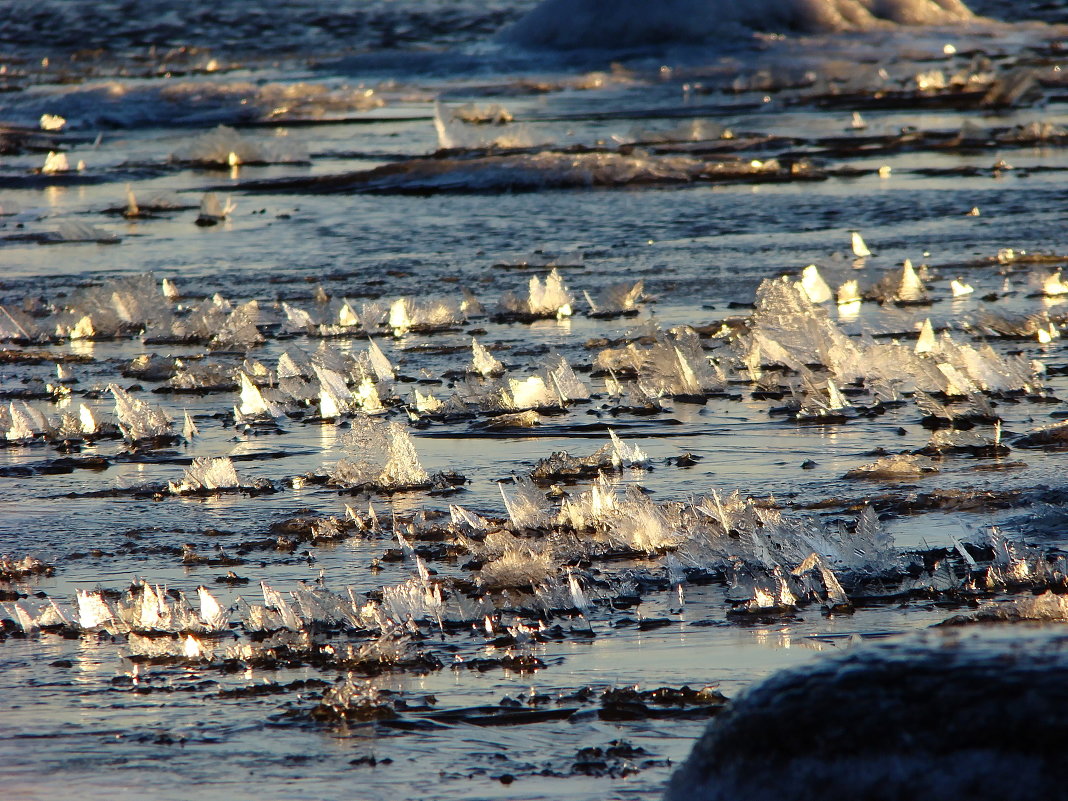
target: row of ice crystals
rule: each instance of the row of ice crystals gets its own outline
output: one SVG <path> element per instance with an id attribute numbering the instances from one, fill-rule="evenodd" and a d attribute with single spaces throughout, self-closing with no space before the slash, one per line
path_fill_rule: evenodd
<path id="1" fill-rule="evenodd" d="M 924 331 L 919 348 L 908 348 L 895 342 L 881 343 L 868 337 L 852 338 L 844 334 L 822 309 L 812 302 L 802 287 L 785 278 L 765 281 L 758 290 L 756 308 L 751 318 L 749 332 L 738 340 L 740 361 L 748 368 L 751 379 L 759 379 L 761 365 L 777 363 L 801 373 L 812 363 L 826 366 L 839 384 L 861 380 L 871 383 L 881 381 L 895 384 L 905 391 L 943 392 L 949 395 L 965 395 L 978 391 L 1005 391 L 1031 388 L 1037 385 L 1033 365 L 1021 358 L 1002 358 L 987 345 L 978 348 L 954 341 L 948 333 L 932 343 L 932 332 Z"/>
<path id="2" fill-rule="evenodd" d="M 202 586 L 198 588 L 199 613 L 194 611 L 183 593 L 175 593 L 175 598 L 165 588 L 139 580 L 117 600 L 111 602 L 102 591 L 78 590 L 76 594 L 77 610 L 68 617 L 82 629 L 89 631 L 106 629 L 114 633 L 143 632 L 215 632 L 227 628 L 229 612 L 223 609 L 211 592 Z"/>

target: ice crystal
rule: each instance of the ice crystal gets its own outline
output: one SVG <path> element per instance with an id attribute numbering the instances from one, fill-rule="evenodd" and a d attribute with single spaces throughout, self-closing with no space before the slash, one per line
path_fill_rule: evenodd
<path id="1" fill-rule="evenodd" d="M 529 478 L 513 477 L 513 484 L 499 483 L 499 487 L 505 506 L 513 527 L 517 531 L 536 528 L 546 528 L 550 526 L 549 505 L 544 495 Z"/>
<path id="2" fill-rule="evenodd" d="M 820 274 L 816 265 L 808 265 L 802 272 L 801 287 L 810 300 L 814 303 L 821 304 L 829 301 L 832 297 L 832 293 L 830 288 Z"/>
<path id="3" fill-rule="evenodd" d="M 398 423 L 380 421 L 373 418 L 361 416 L 353 420 L 351 431 L 341 440 L 345 450 L 354 453 L 353 458 L 340 460 L 331 474 L 332 481 L 339 486 L 348 487 L 366 486 L 384 489 L 397 489 L 424 486 L 429 482 L 429 476 L 421 465 L 412 440 L 407 431 Z"/>
<path id="4" fill-rule="evenodd" d="M 232 203 L 228 196 L 224 203 L 220 201 L 217 194 L 213 192 L 207 192 L 202 198 L 196 223 L 201 226 L 210 226 L 215 225 L 225 220 L 236 210 L 236 206 Z"/>
<path id="5" fill-rule="evenodd" d="M 523 380 L 509 379 L 507 389 L 502 390 L 502 401 L 504 408 L 518 410 L 544 408 L 562 405 L 563 400 L 559 394 L 548 387 L 544 379 L 540 376 L 532 376 Z"/>
<path id="6" fill-rule="evenodd" d="M 624 443 L 615 432 L 609 429 L 612 447 L 612 464 L 617 467 L 639 467 L 646 466 L 649 460 L 646 454 L 637 446 Z"/>
<path id="7" fill-rule="evenodd" d="M 466 319 L 458 304 L 450 301 L 436 300 L 425 301 L 402 297 L 391 305 L 389 315 L 389 325 L 395 335 L 400 336 L 411 330 L 420 331 L 437 331 L 456 327 L 463 324 Z"/>
<path id="8" fill-rule="evenodd" d="M 14 400 L 9 403 L 8 410 L 9 425 L 5 433 L 5 438 L 11 442 L 26 442 L 45 434 L 51 429 L 42 413 L 20 400 Z"/>
<path id="9" fill-rule="evenodd" d="M 268 417 L 272 418 L 280 416 L 281 412 L 277 405 L 267 400 L 260 388 L 256 386 L 247 374 L 243 371 L 239 371 L 240 383 L 240 404 L 238 408 L 241 415 L 247 417 Z"/>
<path id="10" fill-rule="evenodd" d="M 527 299 L 520 300 L 510 293 L 501 300 L 501 310 L 506 313 L 525 315 L 533 317 L 549 318 L 553 317 L 562 318 L 570 316 L 572 312 L 573 297 L 564 284 L 563 279 L 557 269 L 553 269 L 543 281 L 536 276 L 531 276 L 528 285 Z"/>
<path id="11" fill-rule="evenodd" d="M 178 161 L 218 166 L 234 167 L 244 164 L 289 163 L 307 161 L 307 154 L 294 145 L 284 140 L 257 141 L 244 136 L 231 127 L 221 125 L 216 128 L 197 137 L 183 147 L 175 151 L 171 158 Z"/>
<path id="12" fill-rule="evenodd" d="M 638 302 L 644 292 L 644 280 L 639 280 L 635 282 L 626 282 L 609 285 L 594 296 L 585 291 L 583 293 L 590 307 L 592 314 L 599 316 L 611 316 L 636 312 L 638 308 Z"/>
<path id="13" fill-rule="evenodd" d="M 120 428 L 127 439 L 133 442 L 156 439 L 172 435 L 172 424 L 170 416 L 159 407 L 151 405 L 131 395 L 116 385 L 111 383 L 108 388 L 115 400 L 115 409 Z"/>
<path id="14" fill-rule="evenodd" d="M 845 474 L 845 478 L 864 478 L 877 480 L 920 477 L 926 474 L 937 472 L 938 468 L 930 458 L 917 455 L 896 455 L 880 458 L 873 462 L 850 470 Z"/>
<path id="15" fill-rule="evenodd" d="M 504 373 L 504 366 L 483 346 L 476 339 L 472 338 L 471 342 L 472 346 L 472 360 L 469 372 L 486 377 L 497 375 Z"/>
<path id="16" fill-rule="evenodd" d="M 175 494 L 185 494 L 239 488 L 241 483 L 232 462 L 229 457 L 212 458 L 208 457 L 196 457 L 190 466 L 186 468 L 183 478 L 180 482 L 170 484 L 170 491 Z"/>

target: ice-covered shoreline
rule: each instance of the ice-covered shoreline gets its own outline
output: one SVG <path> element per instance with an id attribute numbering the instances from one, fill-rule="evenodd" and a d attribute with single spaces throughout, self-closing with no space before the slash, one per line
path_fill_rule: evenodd
<path id="1" fill-rule="evenodd" d="M 815 0 L 760 0 L 756 2 L 737 3 L 726 0 L 673 0 L 652 4 L 641 2 L 607 2 L 603 0 L 547 0 L 499 35 L 503 40 L 527 46 L 555 49 L 613 49 L 668 43 L 693 43 L 740 37 L 751 31 L 822 33 L 892 29 L 899 26 L 955 26 L 975 20 L 974 14 L 959 0 Z"/>

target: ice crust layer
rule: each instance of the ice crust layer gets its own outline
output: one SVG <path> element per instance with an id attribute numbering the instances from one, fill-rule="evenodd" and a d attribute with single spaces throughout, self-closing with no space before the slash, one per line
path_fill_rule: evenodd
<path id="1" fill-rule="evenodd" d="M 741 3 L 724 0 L 669 0 L 656 4 L 602 0 L 547 0 L 501 34 L 503 39 L 526 46 L 567 49 L 607 49 L 669 43 L 696 43 L 723 36 L 731 36 L 748 29 L 776 32 L 786 30 L 810 33 L 875 30 L 903 25 L 948 25 L 974 19 L 972 12 L 958 0 L 757 0 Z"/>

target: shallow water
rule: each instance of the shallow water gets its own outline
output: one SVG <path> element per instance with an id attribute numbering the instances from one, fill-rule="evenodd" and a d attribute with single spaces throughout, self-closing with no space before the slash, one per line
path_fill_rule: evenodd
<path id="1" fill-rule="evenodd" d="M 865 302 L 858 311 L 828 310 L 846 333 L 913 337 L 924 318 L 975 348 L 987 340 L 977 321 L 986 312 L 1065 319 L 1065 302 L 1035 294 L 1060 259 L 1030 264 L 1020 252 L 1065 253 L 1062 175 L 1068 165 L 1061 27 L 1036 23 L 728 40 L 623 53 L 524 53 L 490 38 L 534 3 L 426 2 L 214 5 L 210 12 L 179 4 L 142 19 L 122 3 L 14 3 L 1 30 L 0 304 L 15 310 L 40 297 L 40 323 L 51 331 L 79 290 L 146 273 L 175 282 L 187 307 L 218 293 L 235 305 L 258 300 L 265 342 L 239 354 L 194 344 L 147 344 L 140 329 L 101 339 L 4 343 L 5 352 L 48 351 L 39 365 L 14 357 L 0 365 L 0 391 L 8 401 L 55 380 L 55 360 L 72 357 L 70 396 L 26 401 L 52 417 L 87 404 L 103 422 L 114 418 L 110 381 L 199 425 L 200 437 L 159 449 L 103 439 L 66 455 L 42 440 L 0 448 L 0 553 L 44 559 L 55 573 L 2 586 L 35 608 L 48 596 L 67 608 L 76 590 L 122 590 L 138 577 L 194 596 L 206 584 L 225 607 L 240 597 L 259 604 L 261 579 L 284 593 L 315 580 L 362 597 L 418 575 L 414 560 L 383 558 L 398 545 L 389 521 L 459 505 L 499 521 L 506 515 L 497 481 L 524 474 L 555 450 L 586 457 L 608 441 L 608 427 L 649 454 L 653 471 L 623 470 L 612 482 L 644 487 L 658 504 L 729 492 L 834 526 L 872 502 L 905 559 L 983 538 L 992 524 L 1054 559 L 1066 545 L 1057 515 L 1063 497 L 1063 452 L 1015 448 L 1014 437 L 1063 417 L 1067 357 L 1060 339 L 988 338 L 1000 357 L 1020 354 L 1047 366 L 1039 391 L 993 397 L 1010 453 L 998 457 L 945 456 L 935 474 L 889 481 L 841 479 L 879 454 L 919 450 L 931 437 L 914 402 L 839 424 L 799 425 L 753 394 L 718 326 L 746 318 L 760 282 L 816 263 L 832 288 L 850 278 L 869 286 L 908 259 L 929 266 L 930 307 Z M 140 663 L 123 633 L 31 634 L 0 640 L 0 688 L 6 701 L 0 755 L 5 797 L 47 798 L 76 785 L 82 797 L 235 797 L 336 797 L 401 798 L 657 798 L 707 718 L 601 720 L 597 698 L 606 688 L 715 686 L 730 698 L 760 678 L 860 640 L 922 629 L 970 607 L 1012 604 L 1012 592 L 919 592 L 827 615 L 814 603 L 785 615 L 731 616 L 724 575 L 684 584 L 681 605 L 663 552 L 572 563 L 589 589 L 630 577 L 644 581 L 637 607 L 595 603 L 586 620 L 569 610 L 541 615 L 560 635 L 530 644 L 496 645 L 479 625 L 445 633 L 422 621 L 417 647 L 442 661 L 439 670 L 395 669 L 355 680 L 405 699 L 404 727 L 315 721 L 308 713 L 344 670 L 310 662 L 262 667 L 195 659 Z M 349 422 L 316 422 L 304 409 L 273 426 L 235 426 L 236 390 L 188 394 L 156 393 L 167 381 L 122 375 L 123 366 L 141 353 L 216 363 L 229 375 L 249 357 L 273 370 L 287 347 L 365 351 L 366 335 L 282 335 L 283 302 L 318 313 L 317 294 L 387 305 L 398 297 L 457 299 L 468 288 L 488 310 L 445 332 L 373 335 L 402 377 L 392 394 L 405 402 L 416 386 L 446 399 L 470 360 L 471 331 L 520 379 L 536 372 L 551 349 L 564 355 L 595 394 L 528 430 L 489 434 L 467 419 L 409 427 L 425 470 L 463 473 L 463 491 L 443 498 L 421 490 L 353 495 L 294 479 L 337 463 Z M 659 415 L 613 414 L 604 377 L 588 375 L 604 340 L 625 340 L 677 325 L 699 326 L 707 352 L 732 370 L 733 384 L 701 401 L 666 398 Z M 547 274 L 554 253 L 577 302 L 574 316 L 531 323 L 493 320 L 499 297 Z M 195 456 L 231 456 L 244 485 L 268 479 L 276 492 L 184 497 L 138 490 L 177 481 Z M 372 503 L 386 530 L 282 548 L 249 544 L 279 535 L 271 527 L 293 517 L 338 518 Z M 1001 106 L 962 88 L 917 92 L 916 74 L 1031 74 L 1032 91 Z M 241 145 L 275 154 L 279 163 L 204 166 L 173 158 L 218 124 L 235 125 Z M 489 726 L 430 716 L 535 694 L 563 716 L 527 725 Z M 581 291 L 643 279 L 638 317 L 590 318 Z M 433 120 L 468 103 L 503 105 L 516 121 L 502 126 L 449 122 L 443 143 Z M 646 750 L 592 775 L 575 768 L 580 749 L 621 740 Z M 1061 22 L 1063 8 L 994 1 L 972 7 L 999 20 Z M 478 579 L 468 554 L 424 557 L 438 581 Z M 237 209 L 216 226 L 193 224 L 206 190 L 231 195 Z M 540 670 L 469 669 L 464 662 L 519 654 L 542 660 Z M 177 208 L 124 220 L 127 186 L 144 206 L 161 193 Z M 115 244 L 60 241 L 70 221 L 122 239 Z M 36 172 L 51 149 L 86 168 L 52 175 Z M 57 459 L 105 457 L 104 469 L 55 473 Z M 854 264 L 849 231 L 860 230 L 875 255 Z M 497 594 L 504 624 L 537 619 Z M 62 133 L 33 132 L 43 112 L 68 118 Z M 183 544 L 201 557 L 238 556 L 237 565 L 190 563 Z M 961 276 L 976 292 L 954 300 L 948 282 Z M 1031 142 L 1015 131 L 1035 121 L 1051 125 Z M 251 581 L 242 587 L 215 583 L 230 569 Z M 686 452 L 701 458 L 688 468 L 665 462 Z M 248 643 L 248 633 L 235 623 L 225 642 Z M 270 681 L 270 693 L 229 693 Z M 392 404 L 387 419 L 406 423 L 405 410 Z M 591 481 L 564 485 L 576 497 Z"/>

